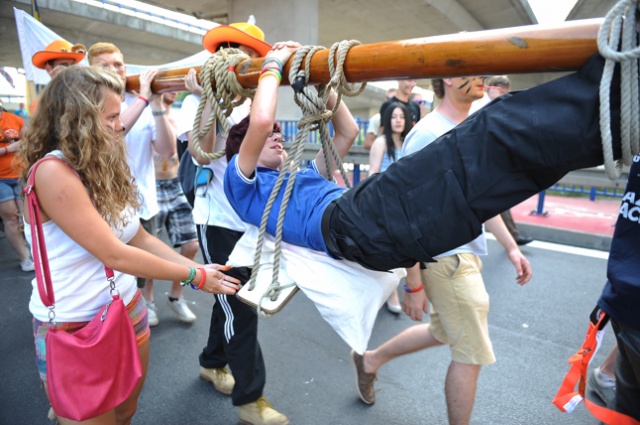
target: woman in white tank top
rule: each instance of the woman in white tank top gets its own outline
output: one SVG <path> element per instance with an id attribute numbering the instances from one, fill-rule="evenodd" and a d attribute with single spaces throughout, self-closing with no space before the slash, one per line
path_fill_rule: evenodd
<path id="1" fill-rule="evenodd" d="M 124 130 L 120 117 L 121 94 L 125 83 L 115 75 L 87 67 L 74 66 L 62 71 L 46 87 L 40 98 L 38 108 L 21 151 L 24 165 L 22 176 L 26 182 L 32 165 L 46 156 L 55 156 L 56 160 L 45 161 L 38 168 L 35 178 L 35 189 L 41 214 L 55 297 L 56 326 L 67 331 L 76 330 L 88 322 L 111 297 L 103 266 L 114 269 L 117 288 L 129 311 L 136 334 L 143 371 L 142 378 L 127 400 L 112 411 L 100 416 L 102 423 L 116 423 L 115 417 L 127 424 L 136 411 L 137 400 L 146 376 L 149 354 L 148 327 L 144 303 L 136 286 L 135 276 L 172 281 L 192 281 L 206 292 L 232 295 L 239 289 L 234 279 L 223 274 L 224 266 L 203 266 L 185 258 L 143 229 L 135 212 L 140 203 L 126 159 L 122 134 Z M 48 328 L 48 309 L 42 304 L 34 278 L 30 309 L 34 317 L 34 329 L 38 369 L 46 391 L 46 361 L 44 341 Z M 25 228 L 29 238 L 31 233 L 28 224 Z M 25 222 L 31 219 L 25 211 Z M 67 419 L 57 418 L 64 425 Z"/>

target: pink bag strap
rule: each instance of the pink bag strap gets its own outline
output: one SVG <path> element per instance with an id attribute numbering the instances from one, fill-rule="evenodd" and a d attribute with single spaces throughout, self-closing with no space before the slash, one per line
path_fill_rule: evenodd
<path id="1" fill-rule="evenodd" d="M 49 264 L 44 236 L 42 228 L 42 221 L 39 207 L 35 191 L 35 174 L 39 165 L 45 161 L 50 160 L 57 160 L 66 166 L 79 177 L 77 173 L 65 161 L 53 156 L 47 156 L 37 161 L 32 167 L 30 171 L 27 183 L 23 191 L 27 200 L 28 211 L 29 211 L 33 256 L 35 267 L 35 271 L 39 294 L 42 301 L 45 306 L 50 307 L 54 306 L 55 300 L 52 284 Z M 105 272 L 107 279 L 111 280 L 114 276 L 113 270 L 105 266 Z"/>

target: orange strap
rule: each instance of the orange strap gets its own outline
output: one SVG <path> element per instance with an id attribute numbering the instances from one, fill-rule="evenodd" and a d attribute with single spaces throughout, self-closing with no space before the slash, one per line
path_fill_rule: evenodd
<path id="1" fill-rule="evenodd" d="M 585 393 L 588 367 L 591 360 L 601 343 L 604 333 L 604 327 L 607 323 L 609 318 L 607 314 L 596 307 L 592 315 L 586 337 L 581 348 L 568 361 L 571 366 L 558 392 L 552 401 L 562 412 L 572 412 L 579 403 L 584 400 L 586 407 L 595 418 L 609 425 L 640 425 L 640 422 L 629 416 L 601 406 L 587 399 Z M 575 392 L 576 383 L 578 387 Z"/>

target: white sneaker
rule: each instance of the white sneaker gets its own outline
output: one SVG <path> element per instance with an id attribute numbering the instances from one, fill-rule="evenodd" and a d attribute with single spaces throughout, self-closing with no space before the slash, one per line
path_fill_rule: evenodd
<path id="1" fill-rule="evenodd" d="M 148 323 L 150 327 L 154 327 L 158 325 L 159 324 L 159 320 L 157 316 L 157 309 L 154 303 L 155 302 L 148 302 L 147 300 L 146 304 L 148 317 Z"/>
<path id="2" fill-rule="evenodd" d="M 186 323 L 190 323 L 195 322 L 196 318 L 195 314 L 191 311 L 186 302 L 183 298 L 174 301 L 167 298 L 167 304 L 170 309 L 178 316 L 179 320 Z"/>
<path id="3" fill-rule="evenodd" d="M 34 271 L 35 269 L 34 263 L 32 259 L 30 258 L 26 258 L 25 260 L 21 261 L 20 266 L 22 270 L 22 271 L 27 272 Z"/>
<path id="4" fill-rule="evenodd" d="M 396 315 L 399 315 L 401 312 L 402 314 L 402 309 L 401 305 L 392 304 L 391 301 L 387 300 L 386 305 L 387 310 L 392 313 Z"/>

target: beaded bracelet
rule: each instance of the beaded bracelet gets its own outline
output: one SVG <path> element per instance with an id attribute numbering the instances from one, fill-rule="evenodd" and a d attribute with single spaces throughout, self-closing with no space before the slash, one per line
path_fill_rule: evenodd
<path id="1" fill-rule="evenodd" d="M 150 103 L 148 99 L 141 95 L 139 95 L 138 98 L 139 99 L 143 101 L 143 103 L 144 101 L 147 107 Z"/>
<path id="2" fill-rule="evenodd" d="M 402 285 L 404 286 L 404 291 L 407 293 L 414 293 L 419 292 L 423 290 L 423 286 L 422 284 L 418 287 L 413 289 L 409 289 L 406 284 Z"/>
<path id="3" fill-rule="evenodd" d="M 262 65 L 263 69 L 267 63 L 274 62 L 278 65 L 280 72 L 283 68 L 283 65 L 281 61 L 278 59 L 274 57 L 269 57 L 264 60 Z"/>
<path id="4" fill-rule="evenodd" d="M 196 275 L 196 268 L 190 267 L 189 268 L 189 273 L 188 278 L 181 282 L 181 286 L 186 286 L 190 284 L 192 282 Z"/>

